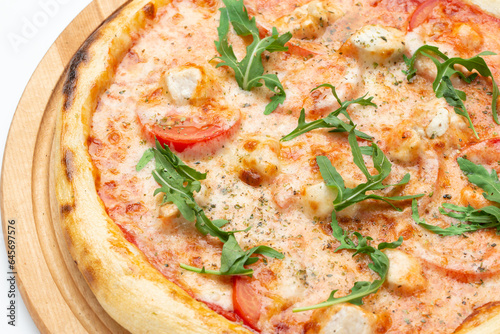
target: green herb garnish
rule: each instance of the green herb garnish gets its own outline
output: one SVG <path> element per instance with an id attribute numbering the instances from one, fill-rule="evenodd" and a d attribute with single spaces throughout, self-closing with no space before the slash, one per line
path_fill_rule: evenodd
<path id="1" fill-rule="evenodd" d="M 419 217 L 417 202 L 413 200 L 412 207 L 412 217 L 416 223 L 422 226 L 432 232 L 444 236 L 461 235 L 467 232 L 471 232 L 483 229 L 496 228 L 500 236 L 500 209 L 496 206 L 487 206 L 480 209 L 475 209 L 469 205 L 465 207 L 443 202 L 443 206 L 439 209 L 440 213 L 460 221 L 462 223 L 452 224 L 448 228 L 443 228 L 425 223 L 425 220 Z M 457 161 L 462 171 L 467 176 L 469 181 L 485 191 L 482 195 L 488 200 L 495 202 L 500 204 L 500 182 L 497 174 L 494 169 L 489 174 L 484 166 L 475 164 L 467 159 L 462 158 L 458 158 Z"/>
<path id="2" fill-rule="evenodd" d="M 352 128 L 348 137 L 353 155 L 353 161 L 363 173 L 368 181 L 354 188 L 346 188 L 343 179 L 327 157 L 323 156 L 316 157 L 320 172 L 326 185 L 335 189 L 338 193 L 334 203 L 331 226 L 333 235 L 341 244 L 335 251 L 344 249 L 355 250 L 354 256 L 361 253 L 369 255 L 373 262 L 369 264 L 369 268 L 376 272 L 381 278 L 372 282 L 360 281 L 355 283 L 349 295 L 338 298 L 333 297 L 338 290 L 334 290 L 326 301 L 312 306 L 294 309 L 294 312 L 305 311 L 329 306 L 340 303 L 348 302 L 358 305 L 362 304 L 362 298 L 370 294 L 376 293 L 386 278 L 389 266 L 389 259 L 381 250 L 388 248 L 395 248 L 401 245 L 404 238 L 400 237 L 396 242 L 379 244 L 377 248 L 368 245 L 368 241 L 373 240 L 370 236 L 365 237 L 357 232 L 352 233 L 357 239 L 357 244 L 349 237 L 350 233 L 345 231 L 339 226 L 336 216 L 336 212 L 367 199 L 373 199 L 385 201 L 399 211 L 390 201 L 413 199 L 424 196 L 422 194 L 405 196 L 387 197 L 371 194 L 366 194 L 367 191 L 383 189 L 392 186 L 404 185 L 409 182 L 410 175 L 406 174 L 400 182 L 394 185 L 383 185 L 382 181 L 391 173 L 392 164 L 375 143 L 368 147 L 360 148 L 357 142 L 355 132 Z M 370 174 L 362 156 L 363 154 L 371 156 L 375 169 L 380 173 L 375 175 Z"/>
<path id="3" fill-rule="evenodd" d="M 342 244 L 334 251 L 336 252 L 343 249 L 354 250 L 353 257 L 359 254 L 367 254 L 373 262 L 368 265 L 370 269 L 377 273 L 381 278 L 372 282 L 364 281 L 359 281 L 355 283 L 351 290 L 350 294 L 343 297 L 335 298 L 334 295 L 338 290 L 332 291 L 328 299 L 324 302 L 315 305 L 294 309 L 293 312 L 298 312 L 331 306 L 336 304 L 348 302 L 357 305 L 363 305 L 362 299 L 367 295 L 376 293 L 385 281 L 389 268 L 389 259 L 381 250 L 389 248 L 392 249 L 396 248 L 402 244 L 404 238 L 400 237 L 397 241 L 390 243 L 380 243 L 377 248 L 369 245 L 368 241 L 374 240 L 370 237 L 365 237 L 357 232 L 353 233 L 357 240 L 357 244 L 349 237 L 349 233 L 344 231 L 338 224 L 336 220 L 332 219 L 333 236 Z"/>
<path id="4" fill-rule="evenodd" d="M 379 190 L 394 186 L 400 186 L 408 183 L 410 179 L 410 175 L 408 172 L 397 184 L 389 185 L 385 185 L 381 183 L 390 175 L 392 168 L 392 164 L 379 147 L 374 143 L 371 144 L 371 150 L 365 148 L 362 150 L 359 146 L 356 139 L 356 135 L 353 128 L 349 133 L 348 141 L 351 147 L 354 162 L 367 178 L 367 182 L 361 184 L 353 188 L 347 188 L 341 176 L 326 156 L 318 156 L 316 159 L 322 176 L 326 185 L 337 190 L 338 194 L 334 202 L 334 211 L 331 217 L 336 220 L 335 213 L 359 202 L 369 199 L 381 200 L 388 203 L 395 209 L 399 211 L 401 210 L 393 205 L 390 201 L 399 201 L 422 197 L 423 194 L 414 195 L 389 197 L 372 194 L 367 194 L 368 191 Z M 362 156 L 364 154 L 371 154 L 374 167 L 379 173 L 374 175 L 370 174 Z"/>
<path id="5" fill-rule="evenodd" d="M 226 7 L 220 9 L 221 15 L 218 30 L 219 41 L 215 41 L 216 48 L 221 56 L 216 58 L 223 60 L 215 67 L 228 66 L 234 70 L 236 80 L 241 88 L 248 91 L 255 87 L 262 87 L 261 79 L 266 87 L 275 93 L 270 102 L 265 109 L 265 114 L 269 114 L 275 110 L 279 104 L 284 102 L 286 95 L 283 87 L 276 74 L 267 74 L 263 75 L 264 69 L 261 56 L 264 51 L 272 52 L 289 50 L 285 45 L 293 35 L 289 32 L 280 36 L 276 28 L 272 27 L 272 35 L 261 40 L 254 16 L 251 20 L 242 1 L 234 0 L 223 0 Z M 240 36 L 245 36 L 252 35 L 253 41 L 247 48 L 246 56 L 240 61 L 237 60 L 232 47 L 228 42 L 229 23 L 230 21 L 236 33 Z"/>
<path id="6" fill-rule="evenodd" d="M 163 193 L 162 204 L 171 203 L 175 204 L 184 218 L 192 222 L 196 221 L 196 227 L 200 233 L 218 238 L 224 245 L 222 250 L 220 271 L 214 271 L 196 268 L 181 264 L 182 268 L 202 273 L 222 275 L 252 275 L 254 270 L 243 267 L 257 262 L 260 258 L 251 255 L 259 254 L 269 257 L 281 259 L 285 256 L 268 246 L 258 246 L 244 252 L 235 239 L 234 234 L 243 231 L 226 231 L 221 228 L 229 222 L 225 220 L 210 220 L 205 214 L 202 208 L 195 202 L 194 193 L 200 191 L 202 185 L 199 181 L 206 178 L 206 174 L 199 172 L 188 166 L 167 147 L 162 145 L 156 140 L 156 147 L 146 150 L 136 167 L 137 172 L 141 170 L 154 158 L 156 166 L 152 173 L 156 181 L 160 184 L 160 188 L 156 189 L 154 194 Z"/>
<path id="7" fill-rule="evenodd" d="M 458 90 L 454 88 L 450 79 L 452 75 L 456 74 L 467 83 L 471 83 L 479 74 L 485 77 L 491 77 L 493 86 L 491 107 L 494 120 L 499 125 L 498 115 L 496 107 L 499 90 L 492 74 L 485 61 L 481 56 L 491 55 L 495 55 L 495 53 L 488 51 L 483 52 L 469 59 L 457 58 L 459 57 L 450 58 L 440 51 L 436 46 L 425 45 L 416 50 L 411 58 L 404 56 L 404 60 L 408 67 L 408 71 L 404 71 L 409 82 L 416 74 L 416 70 L 414 64 L 417 57 L 420 54 L 432 60 L 437 68 L 437 74 L 433 84 L 433 90 L 438 98 L 444 97 L 450 106 L 454 107 L 455 112 L 459 115 L 466 117 L 469 123 L 469 127 L 473 130 L 475 137 L 479 138 L 463 102 L 466 100 L 466 94 L 462 91 Z M 456 64 L 464 66 L 469 71 L 475 70 L 479 73 L 474 73 L 468 76 L 454 68 Z"/>
<path id="8" fill-rule="evenodd" d="M 203 273 L 219 275 L 243 275 L 252 276 L 254 270 L 245 268 L 243 266 L 252 264 L 258 261 L 259 257 L 251 257 L 255 254 L 260 254 L 272 258 L 284 259 L 284 255 L 268 246 L 260 246 L 254 247 L 246 251 L 243 251 L 235 239 L 234 235 L 230 235 L 228 239 L 223 246 L 222 253 L 220 271 L 208 270 L 204 268 L 198 268 L 182 264 L 181 263 L 181 268 L 199 273 Z"/>
<path id="9" fill-rule="evenodd" d="M 288 141 L 295 138 L 300 135 L 315 129 L 322 128 L 335 128 L 329 132 L 349 132 L 356 127 L 355 126 L 347 111 L 348 106 L 352 104 L 357 104 L 365 106 L 369 105 L 377 107 L 377 105 L 371 102 L 374 97 L 365 98 L 367 94 L 359 98 L 352 100 L 342 102 L 336 92 L 335 87 L 330 84 L 323 84 L 310 91 L 312 92 L 322 87 L 327 87 L 331 89 L 333 95 L 339 104 L 341 106 L 324 118 L 308 123 L 305 122 L 305 110 L 302 108 L 299 118 L 297 128 L 287 135 L 282 138 L 281 141 Z M 355 130 L 356 135 L 361 138 L 371 140 L 372 137 L 360 131 Z M 343 115 L 350 121 L 347 123 L 337 117 L 341 114 Z"/>

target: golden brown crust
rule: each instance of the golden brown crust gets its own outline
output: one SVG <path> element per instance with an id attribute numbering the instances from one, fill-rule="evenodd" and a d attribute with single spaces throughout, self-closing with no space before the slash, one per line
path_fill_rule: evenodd
<path id="1" fill-rule="evenodd" d="M 134 333 L 185 333 L 188 328 L 191 333 L 249 333 L 247 329 L 231 322 L 194 299 L 176 285 L 170 282 L 149 263 L 141 252 L 127 240 L 119 228 L 109 217 L 95 189 L 95 170 L 89 154 L 87 141 L 91 117 L 96 105 L 99 94 L 107 88 L 117 65 L 132 44 L 131 33 L 143 27 L 148 19 L 153 19 L 158 6 L 164 5 L 168 1 L 156 0 L 139 0 L 121 8 L 90 36 L 73 58 L 68 68 L 64 88 L 60 97 L 60 112 L 58 116 L 58 148 L 56 163 L 56 192 L 60 207 L 62 225 L 71 253 L 84 277 L 104 309 L 123 326 Z"/>
<path id="2" fill-rule="evenodd" d="M 500 302 L 492 302 L 482 306 L 476 309 L 472 314 L 468 316 L 465 320 L 456 330 L 453 334 L 463 334 L 470 333 L 468 334 L 479 333 L 498 333 L 500 330 Z"/>

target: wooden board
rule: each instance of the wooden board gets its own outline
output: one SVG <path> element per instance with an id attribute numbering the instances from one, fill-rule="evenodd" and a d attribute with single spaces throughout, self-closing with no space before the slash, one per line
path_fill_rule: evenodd
<path id="1" fill-rule="evenodd" d="M 59 89 L 61 75 L 72 56 L 87 37 L 99 26 L 101 22 L 116 10 L 126 0 L 94 0 L 63 32 L 45 55 L 28 84 L 15 113 L 7 141 L 4 158 L 0 191 L 0 197 L 4 235 L 7 239 L 7 225 L 9 221 L 15 221 L 16 262 L 17 282 L 24 301 L 35 323 L 42 333 L 128 333 L 108 316 L 94 297 L 70 256 L 58 225 L 59 214 L 55 202 L 51 160 L 53 139 L 55 127 L 55 115 L 54 104 L 51 98 L 54 89 Z"/>

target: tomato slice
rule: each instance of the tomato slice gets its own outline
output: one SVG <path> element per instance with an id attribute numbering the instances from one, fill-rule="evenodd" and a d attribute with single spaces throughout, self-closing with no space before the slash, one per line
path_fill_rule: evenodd
<path id="1" fill-rule="evenodd" d="M 171 114 L 165 116 L 162 120 L 152 123 L 142 123 L 143 129 L 150 140 L 154 141 L 154 137 L 162 144 L 167 145 L 178 152 L 182 152 L 188 148 L 196 147 L 195 145 L 202 144 L 204 150 L 212 151 L 217 148 L 219 144 L 233 134 L 238 127 L 240 120 L 240 116 L 239 112 L 232 112 L 225 115 L 217 115 L 217 117 L 206 115 L 186 116 Z"/>
<path id="2" fill-rule="evenodd" d="M 235 312 L 244 320 L 245 324 L 255 330 L 260 331 L 258 324 L 260 317 L 262 306 L 258 291 L 253 285 L 251 279 L 247 277 L 234 277 L 233 294 L 233 303 Z"/>
<path id="3" fill-rule="evenodd" d="M 440 0 L 426 0 L 415 9 L 411 16 L 408 29 L 410 31 L 422 24 L 426 20 Z"/>

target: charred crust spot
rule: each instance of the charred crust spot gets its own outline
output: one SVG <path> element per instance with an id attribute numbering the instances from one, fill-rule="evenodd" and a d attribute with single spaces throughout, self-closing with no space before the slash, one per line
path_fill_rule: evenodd
<path id="1" fill-rule="evenodd" d="M 153 3 L 149 2 L 151 3 L 146 4 L 142 9 L 148 19 L 154 19 L 156 15 L 156 9 Z"/>
<path id="2" fill-rule="evenodd" d="M 101 24 L 85 41 L 80 48 L 75 54 L 71 60 L 67 69 L 65 83 L 64 81 L 63 88 L 64 102 L 63 106 L 66 111 L 72 106 L 79 75 L 78 69 L 81 63 L 88 63 L 90 58 L 89 49 L 92 44 L 100 35 L 100 29 L 115 18 L 127 4 L 133 0 L 129 0 L 121 6 L 105 20 Z"/>
<path id="3" fill-rule="evenodd" d="M 73 152 L 69 150 L 65 150 L 64 153 L 62 162 L 65 167 L 66 173 L 66 175 L 69 181 L 72 181 L 75 170 L 74 157 L 74 156 Z"/>
<path id="4" fill-rule="evenodd" d="M 78 68 L 81 62 L 88 62 L 88 53 L 87 49 L 82 46 L 76 53 L 73 57 L 68 67 L 66 79 L 63 86 L 64 104 L 64 110 L 68 110 L 72 106 L 74 98 L 77 83 L 78 79 Z M 85 45 L 88 40 L 83 44 Z"/>
<path id="5" fill-rule="evenodd" d="M 242 170 L 239 176 L 242 181 L 247 184 L 253 187 L 255 187 L 259 186 L 262 182 L 263 181 L 261 175 L 252 169 L 244 169 L 246 170 Z"/>
<path id="6" fill-rule="evenodd" d="M 129 4 L 133 0 L 128 0 L 123 4 L 114 12 L 106 19 L 102 22 L 102 24 L 97 28 L 99 29 L 103 26 L 107 24 L 107 23 L 111 21 L 120 14 L 121 10 Z"/>
<path id="7" fill-rule="evenodd" d="M 74 207 L 72 204 L 63 204 L 65 205 L 61 205 L 60 210 L 61 214 L 64 216 L 66 216 L 73 211 Z"/>

